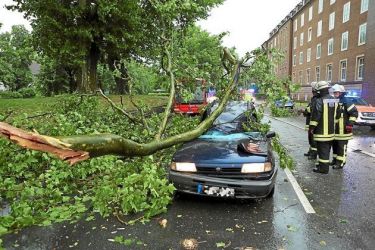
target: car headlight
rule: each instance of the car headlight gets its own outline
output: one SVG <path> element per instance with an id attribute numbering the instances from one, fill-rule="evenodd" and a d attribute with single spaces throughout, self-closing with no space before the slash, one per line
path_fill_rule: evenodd
<path id="1" fill-rule="evenodd" d="M 170 166 L 171 169 L 176 171 L 183 172 L 197 172 L 197 170 L 195 164 L 196 163 L 180 162 L 172 162 Z"/>
<path id="2" fill-rule="evenodd" d="M 266 162 L 264 163 L 247 163 L 242 165 L 241 173 L 259 173 L 268 172 L 272 170 L 272 165 L 270 162 Z"/>

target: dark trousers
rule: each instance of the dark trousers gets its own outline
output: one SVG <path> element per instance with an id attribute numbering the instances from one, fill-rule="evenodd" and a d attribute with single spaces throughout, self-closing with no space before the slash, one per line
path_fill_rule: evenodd
<path id="1" fill-rule="evenodd" d="M 329 172 L 330 156 L 330 152 L 332 144 L 332 141 L 322 142 L 317 141 L 316 144 L 317 144 L 318 160 L 316 165 L 320 172 L 324 172 L 327 173 Z"/>
<path id="2" fill-rule="evenodd" d="M 315 142 L 313 134 L 309 133 L 308 134 L 308 140 L 310 147 L 309 151 L 311 155 L 312 154 L 316 155 L 317 153 L 317 149 L 316 140 Z"/>
<path id="3" fill-rule="evenodd" d="M 335 162 L 337 166 L 343 167 L 345 165 L 347 157 L 347 148 L 348 140 L 334 140 L 333 143 L 332 147 L 333 149 L 333 157 Z"/>

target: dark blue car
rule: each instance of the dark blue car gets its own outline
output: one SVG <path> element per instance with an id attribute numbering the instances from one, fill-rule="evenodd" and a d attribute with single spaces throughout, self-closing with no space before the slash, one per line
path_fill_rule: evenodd
<path id="1" fill-rule="evenodd" d="M 274 136 L 274 133 L 268 133 L 267 136 L 263 136 L 258 132 L 244 132 L 244 125 L 253 121 L 254 117 L 251 112 L 254 107 L 245 102 L 230 102 L 225 110 L 214 123 L 213 127 L 200 137 L 183 145 L 173 156 L 173 161 L 170 166 L 169 178 L 176 188 L 178 192 L 209 196 L 229 197 L 240 198 L 262 198 L 274 195 L 275 181 L 277 173 L 270 138 Z M 216 104 L 208 110 L 208 115 L 216 108 Z"/>

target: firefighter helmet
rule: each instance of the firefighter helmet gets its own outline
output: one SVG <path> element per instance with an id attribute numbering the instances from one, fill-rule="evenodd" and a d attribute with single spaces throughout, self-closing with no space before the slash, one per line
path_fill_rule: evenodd
<path id="1" fill-rule="evenodd" d="M 330 88 L 330 86 L 328 82 L 326 81 L 321 81 L 317 82 L 317 83 L 315 87 L 316 90 L 318 91 L 326 88 Z"/>
<path id="2" fill-rule="evenodd" d="M 311 86 L 313 91 L 316 91 L 316 88 L 317 82 L 313 81 L 315 82 L 311 82 Z"/>
<path id="3" fill-rule="evenodd" d="M 338 92 L 342 93 L 345 92 L 345 89 L 343 85 L 336 84 L 332 87 L 332 91 L 334 92 Z"/>

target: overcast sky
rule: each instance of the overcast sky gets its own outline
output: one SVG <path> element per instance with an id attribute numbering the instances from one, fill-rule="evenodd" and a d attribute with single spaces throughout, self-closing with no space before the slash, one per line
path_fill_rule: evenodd
<path id="1" fill-rule="evenodd" d="M 271 31 L 301 0 L 226 0 L 224 4 L 212 10 L 208 19 L 198 23 L 202 28 L 213 34 L 218 34 L 227 31 L 231 33 L 224 39 L 224 45 L 230 47 L 236 47 L 241 56 L 246 52 L 260 46 L 268 38 Z M 30 29 L 27 21 L 23 19 L 22 14 L 6 10 L 3 6 L 13 2 L 10 0 L 0 0 L 0 21 L 3 25 L 0 32 L 9 31 L 12 25 L 19 24 L 24 24 Z"/>

